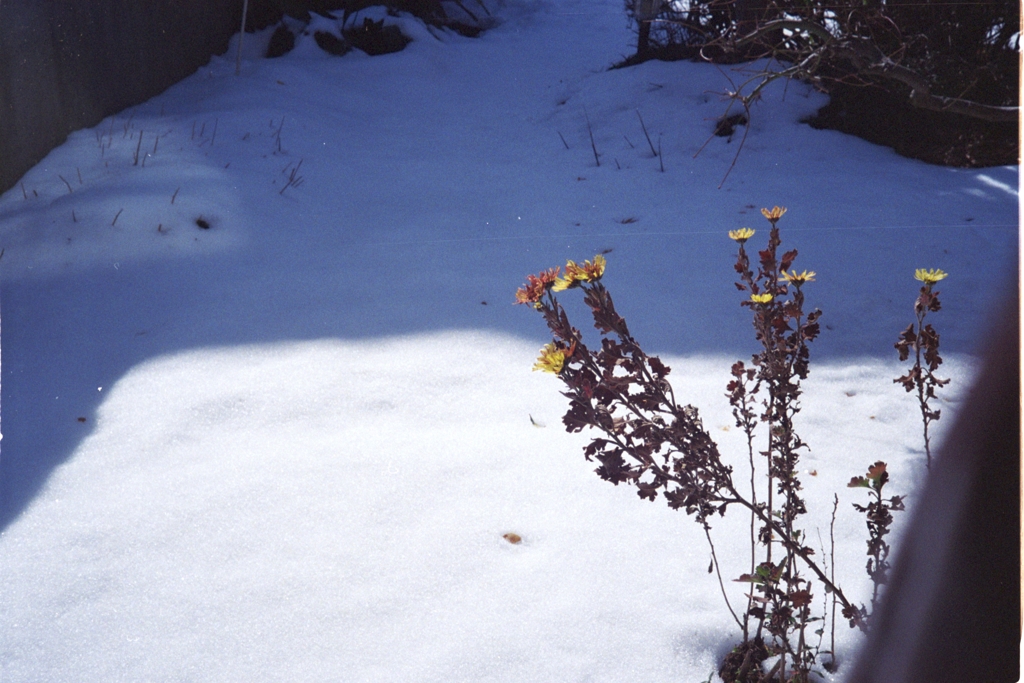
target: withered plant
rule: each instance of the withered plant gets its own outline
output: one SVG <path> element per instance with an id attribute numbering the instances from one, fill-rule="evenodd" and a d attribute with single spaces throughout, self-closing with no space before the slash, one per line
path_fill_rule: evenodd
<path id="1" fill-rule="evenodd" d="M 865 514 L 869 533 L 866 570 L 873 584 L 870 612 L 874 613 L 880 596 L 880 588 L 887 583 L 889 564 L 888 559 L 890 547 L 884 538 L 889 532 L 893 519 L 891 512 L 904 510 L 903 496 L 883 498 L 882 491 L 889 479 L 886 462 L 878 461 L 869 468 L 865 476 L 853 477 L 847 486 L 851 488 L 868 488 L 872 498 L 867 506 L 854 504 L 855 510 Z M 859 609 L 860 614 L 866 618 L 868 613 L 862 605 Z"/>
<path id="2" fill-rule="evenodd" d="M 753 368 L 748 371 L 741 361 L 733 366 L 733 376 L 740 376 L 727 386 L 737 425 L 746 431 L 751 467 L 751 500 L 756 503 L 755 468 L 752 455 L 753 421 L 745 414 L 750 408 L 742 403 L 747 391 L 741 380 L 754 383 L 751 394 L 765 388 L 767 395 L 761 404 L 763 411 L 758 418 L 769 426 L 767 450 L 761 452 L 766 461 L 767 487 L 765 509 L 786 528 L 787 534 L 810 554 L 801 530 L 794 527 L 798 517 L 806 512 L 797 467 L 800 451 L 807 447 L 794 429 L 794 418 L 799 411 L 800 383 L 809 374 L 809 343 L 819 335 L 818 309 L 805 314 L 803 285 L 814 280 L 815 272 L 789 270 L 797 256 L 796 249 L 779 254 L 781 241 L 778 223 L 786 210 L 778 206 L 761 212 L 771 225 L 767 248 L 758 252 L 758 267 L 755 273 L 744 245 L 755 232 L 747 228 L 730 232 L 730 237 L 740 245 L 734 268 L 741 280 L 735 286 L 750 295 L 741 305 L 752 309 L 755 336 L 763 349 L 752 357 Z M 784 673 L 789 656 L 798 679 L 808 674 L 816 656 L 807 641 L 806 626 L 820 618 L 810 616 L 811 583 L 800 576 L 797 552 L 792 545 L 782 544 L 780 557 L 773 555 L 775 540 L 771 528 L 762 524 L 757 539 L 766 549 L 764 563 L 738 580 L 751 582 L 747 616 L 757 619 L 754 645 L 761 643 L 765 629 L 772 637 L 768 653 L 780 655 L 779 668 Z"/>
<path id="3" fill-rule="evenodd" d="M 744 247 L 755 231 L 745 228 L 728 233 L 739 246 L 735 269 L 739 276 L 736 288 L 749 294 L 741 305 L 750 309 L 760 352 L 753 354 L 750 368 L 741 360 L 732 366 L 727 392 L 737 426 L 746 434 L 750 472 L 749 493 L 733 480 L 733 467 L 724 463 L 695 406 L 679 404 L 667 377 L 671 370 L 657 357 L 646 354 L 631 334 L 602 281 L 606 266 L 605 257 L 550 269 L 531 276 L 516 294 L 516 303 L 530 305 L 541 313 L 554 339 L 542 349 L 534 368 L 555 374 L 564 382 L 570 406 L 562 421 L 569 433 L 591 428 L 599 432 L 584 449 L 585 458 L 598 464 L 596 472 L 603 480 L 635 487 L 640 498 L 655 501 L 660 494 L 671 508 L 684 510 L 701 526 L 711 546 L 712 559 L 726 603 L 742 633 L 742 642 L 727 656 L 719 671 L 724 681 L 807 681 L 817 662 L 824 625 L 814 631 L 819 643 L 813 645 L 807 629 L 824 616 L 812 616 L 812 579 L 820 583 L 852 626 L 866 631 L 869 611 L 852 603 L 820 564 L 797 521 L 806 512 L 797 467 L 801 451 L 808 448 L 795 430 L 794 419 L 800 410 L 801 381 L 809 375 L 809 345 L 818 335 L 820 310 L 806 311 L 803 286 L 814 279 L 814 272 L 790 270 L 797 256 L 796 249 L 780 253 L 781 241 L 778 224 L 786 209 L 761 210 L 771 225 L 767 247 L 759 252 L 754 266 Z M 742 618 L 738 617 L 728 602 L 710 533 L 714 515 L 724 515 L 731 505 L 746 509 L 751 516 L 750 571 L 735 580 L 751 586 Z M 866 480 L 877 499 L 863 509 L 869 516 L 869 572 L 876 583 L 873 607 L 887 571 L 889 510 L 901 509 L 898 496 L 883 501 L 880 490 L 887 480 L 884 463 L 877 463 Z M 599 348 L 590 349 L 558 300 L 558 294 L 575 288 L 581 291 L 601 338 Z M 760 423 L 766 424 L 767 447 L 754 453 Z M 758 462 L 764 460 L 764 481 L 758 483 Z"/>
<path id="4" fill-rule="evenodd" d="M 915 278 L 923 283 L 914 306 L 917 323 L 912 323 L 901 333 L 898 341 L 895 345 L 901 361 L 906 361 L 913 350 L 914 364 L 906 374 L 895 379 L 893 383 L 901 383 L 908 393 L 916 390 L 923 421 L 923 435 L 927 466 L 930 470 L 931 458 L 929 424 L 940 419 L 941 411 L 931 409 L 929 401 L 936 397 L 935 389 L 946 385 L 951 380 L 937 378 L 934 373 L 943 362 L 939 352 L 939 335 L 930 324 L 924 322 L 928 312 L 938 312 L 941 308 L 938 291 L 933 291 L 933 286 L 946 277 L 947 273 L 937 269 L 916 269 Z"/>

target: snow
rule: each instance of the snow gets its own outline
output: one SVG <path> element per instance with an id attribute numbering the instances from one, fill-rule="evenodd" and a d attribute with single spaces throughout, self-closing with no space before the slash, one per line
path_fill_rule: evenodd
<path id="1" fill-rule="evenodd" d="M 1014 276 L 1018 252 L 1018 168 L 963 170 L 929 166 L 853 138 L 798 123 L 826 100 L 803 85 L 776 83 L 756 105 L 743 151 L 720 190 L 743 133 L 704 144 L 743 68 L 656 62 L 610 72 L 632 41 L 619 1 L 511 0 L 492 6 L 497 26 L 474 39 L 428 29 L 409 16 L 392 18 L 413 41 L 404 51 L 379 57 L 326 55 L 308 34 L 282 59 L 259 59 L 270 32 L 245 36 L 241 76 L 234 76 L 236 47 L 153 100 L 73 135 L 0 198 L 0 301 L 3 307 L 3 406 L 0 677 L 1 681 L 703 681 L 739 637 L 719 593 L 702 532 L 684 515 L 598 480 L 580 454 L 588 434 L 567 435 L 559 425 L 566 405 L 556 378 L 530 370 L 546 329 L 530 309 L 509 305 L 526 274 L 609 249 L 606 283 L 640 343 L 669 363 L 677 395 L 697 407 L 726 454 L 739 465 L 746 450 L 723 397 L 730 364 L 756 351 L 733 280 L 731 228 L 767 228 L 759 207 L 784 205 L 783 245 L 801 250 L 794 267 L 819 273 L 807 295 L 824 313 L 798 429 L 811 448 L 801 463 L 808 501 L 807 535 L 827 541 L 833 491 L 841 498 L 835 532 L 839 582 L 859 601 L 869 601 L 864 524 L 850 506 L 864 497 L 844 484 L 879 458 L 890 462 L 893 493 L 913 493 L 926 476 L 916 402 L 891 380 L 903 372 L 891 346 L 912 318 L 915 267 L 946 269 L 942 311 L 933 317 L 946 357 L 939 439 L 969 386 L 989 312 Z M 713 527 L 725 579 L 742 573 L 747 519 L 735 511 Z M 861 638 L 839 622 L 839 658 L 849 663 Z M 638 111 L 665 161 L 662 173 L 640 127 Z M 586 120 L 602 157 L 595 166 Z M 294 168 L 304 182 L 284 188 Z M 742 589 L 727 583 L 735 607 Z"/>

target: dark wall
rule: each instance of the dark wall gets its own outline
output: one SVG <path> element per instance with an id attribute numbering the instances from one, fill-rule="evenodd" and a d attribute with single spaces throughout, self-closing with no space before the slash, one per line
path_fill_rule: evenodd
<path id="1" fill-rule="evenodd" d="M 224 53 L 230 37 L 239 29 L 243 0 L 0 0 L 0 192 L 10 188 L 24 173 L 65 140 L 69 132 L 99 123 L 104 117 L 153 97 L 208 62 L 211 55 Z"/>

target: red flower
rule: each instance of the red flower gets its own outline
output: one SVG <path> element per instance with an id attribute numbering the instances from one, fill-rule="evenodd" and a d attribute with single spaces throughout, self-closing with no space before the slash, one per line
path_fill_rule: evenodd
<path id="1" fill-rule="evenodd" d="M 528 275 L 526 284 L 517 290 L 516 295 L 516 304 L 523 304 L 528 303 L 536 305 L 547 289 L 551 287 L 555 282 L 560 271 L 560 267 L 556 267 L 545 271 L 543 271 L 537 275 Z"/>

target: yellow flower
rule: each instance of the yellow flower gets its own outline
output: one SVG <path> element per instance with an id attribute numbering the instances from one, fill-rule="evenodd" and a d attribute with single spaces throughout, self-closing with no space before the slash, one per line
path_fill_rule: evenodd
<path id="1" fill-rule="evenodd" d="M 916 269 L 915 274 L 915 279 L 923 282 L 927 285 L 933 285 L 949 275 L 940 269 Z"/>
<path id="2" fill-rule="evenodd" d="M 606 266 L 606 260 L 602 254 L 595 255 L 592 265 L 590 261 L 585 261 L 584 268 L 590 280 L 597 280 L 602 277 Z"/>
<path id="3" fill-rule="evenodd" d="M 560 349 L 553 343 L 549 343 L 542 348 L 536 363 L 533 367 L 534 371 L 542 371 L 557 374 L 562 370 L 565 360 L 566 354 L 564 349 Z"/>
<path id="4" fill-rule="evenodd" d="M 553 291 L 558 292 L 564 291 L 575 285 L 577 283 L 567 276 L 566 278 L 557 278 L 554 282 L 552 289 Z M 568 262 L 571 264 L 574 262 L 570 261 Z"/>
<path id="5" fill-rule="evenodd" d="M 784 207 L 775 206 L 770 210 L 762 207 L 761 212 L 764 217 L 774 224 L 786 213 L 787 209 Z"/>
<path id="6" fill-rule="evenodd" d="M 795 270 L 794 270 L 787 274 L 784 270 L 780 279 L 793 284 L 798 287 L 806 282 L 814 281 L 816 273 L 812 271 L 804 271 L 798 275 Z"/>
<path id="7" fill-rule="evenodd" d="M 728 236 L 739 243 L 742 244 L 755 234 L 755 230 L 748 228 L 742 228 L 737 230 L 731 230 L 728 232 Z"/>
<path id="8" fill-rule="evenodd" d="M 769 293 L 763 294 L 752 294 L 750 298 L 753 302 L 761 304 L 766 304 L 772 301 L 773 295 Z"/>
<path id="9" fill-rule="evenodd" d="M 552 288 L 555 291 L 563 291 L 576 286 L 580 283 L 599 280 L 603 275 L 606 265 L 606 259 L 600 254 L 595 256 L 594 261 L 586 261 L 581 265 L 577 265 L 574 261 L 568 260 L 565 269 L 565 277 L 556 279 Z"/>

